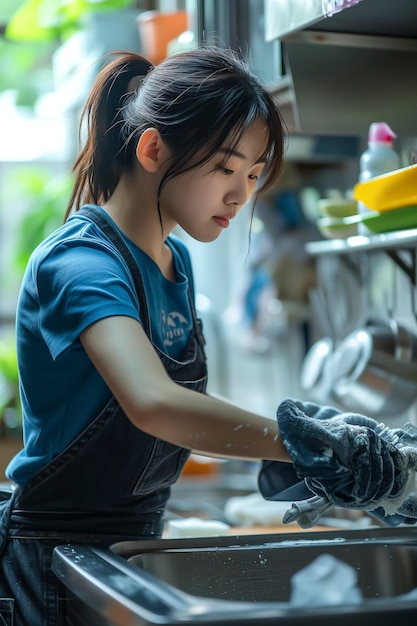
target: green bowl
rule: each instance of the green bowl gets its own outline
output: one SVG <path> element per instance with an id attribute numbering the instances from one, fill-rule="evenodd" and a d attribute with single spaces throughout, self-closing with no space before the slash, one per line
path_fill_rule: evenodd
<path id="1" fill-rule="evenodd" d="M 408 229 L 417 228 L 417 205 L 413 205 L 389 211 L 379 213 L 375 212 L 350 216 L 342 218 L 328 217 L 324 217 L 317 220 L 317 226 L 321 234 L 326 238 L 338 238 L 343 239 L 357 234 L 358 225 L 362 224 L 373 233 L 380 234 Z"/>
<path id="2" fill-rule="evenodd" d="M 331 239 L 344 239 L 353 236 L 357 234 L 357 224 L 345 224 L 342 218 L 323 217 L 317 220 L 317 228 L 324 238 Z"/>
<path id="3" fill-rule="evenodd" d="M 342 218 L 350 216 L 357 214 L 357 203 L 355 200 L 351 200 L 340 198 L 335 199 L 329 198 L 326 198 L 318 200 L 318 207 L 322 216 L 327 217 Z"/>

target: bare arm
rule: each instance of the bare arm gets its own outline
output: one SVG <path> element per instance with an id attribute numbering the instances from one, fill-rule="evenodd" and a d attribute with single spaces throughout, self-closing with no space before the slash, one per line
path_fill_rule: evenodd
<path id="1" fill-rule="evenodd" d="M 91 360 L 133 424 L 147 433 L 179 446 L 204 454 L 226 458 L 281 460 L 289 462 L 290 458 L 279 437 L 276 421 L 242 409 L 225 401 L 186 389 L 175 383 L 168 376 L 160 360 L 139 323 L 132 318 L 119 316 L 106 318 L 92 325 L 83 332 L 80 338 L 83 346 Z"/>

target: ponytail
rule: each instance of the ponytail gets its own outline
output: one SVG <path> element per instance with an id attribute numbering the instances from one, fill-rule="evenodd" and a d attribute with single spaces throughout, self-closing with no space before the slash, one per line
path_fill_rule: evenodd
<path id="1" fill-rule="evenodd" d="M 123 131 L 124 123 L 122 113 L 125 103 L 134 92 L 134 84 L 139 85 L 141 80 L 153 66 L 147 59 L 134 53 L 124 52 L 111 53 L 117 57 L 101 70 L 98 75 L 81 114 L 80 127 L 80 137 L 84 123 L 86 123 L 87 138 L 84 146 L 78 156 L 73 167 L 75 178 L 73 190 L 65 215 L 64 222 L 73 208 L 77 211 L 83 203 L 101 204 L 107 201 L 114 191 L 124 170 L 129 169 L 133 165 L 134 149 L 130 150 Z"/>
<path id="2" fill-rule="evenodd" d="M 65 220 L 73 209 L 78 210 L 83 203 L 105 204 L 113 193 L 123 173 L 131 171 L 136 161 L 136 146 L 143 132 L 150 127 L 157 130 L 171 154 L 170 162 L 160 181 L 156 201 L 161 224 L 160 198 L 162 190 L 169 180 L 206 163 L 225 145 L 230 153 L 238 144 L 244 132 L 258 120 L 263 120 L 267 130 L 267 140 L 264 154 L 259 157 L 265 161 L 264 171 L 255 196 L 271 187 L 279 176 L 283 157 L 284 130 L 277 104 L 256 76 L 252 74 L 246 62 L 231 50 L 208 47 L 175 54 L 170 56 L 154 68 L 145 58 L 130 52 L 115 52 L 116 57 L 99 73 L 82 113 L 80 129 L 84 120 L 87 124 L 87 140 L 74 165 L 75 182 Z M 139 82 L 142 76 L 141 86 L 135 90 L 131 84 Z"/>

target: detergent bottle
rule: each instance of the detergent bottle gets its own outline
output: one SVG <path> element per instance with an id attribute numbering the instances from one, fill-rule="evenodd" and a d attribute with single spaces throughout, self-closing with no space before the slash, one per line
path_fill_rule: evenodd
<path id="1" fill-rule="evenodd" d="M 396 135 L 386 122 L 375 122 L 370 125 L 368 137 L 368 147 L 362 154 L 360 158 L 360 169 L 359 182 L 363 182 L 375 177 L 400 168 L 400 160 L 399 156 L 392 146 Z M 370 213 L 370 210 L 362 202 L 358 202 L 358 214 Z M 358 230 L 359 234 L 367 235 L 372 233 L 363 224 L 359 224 Z"/>

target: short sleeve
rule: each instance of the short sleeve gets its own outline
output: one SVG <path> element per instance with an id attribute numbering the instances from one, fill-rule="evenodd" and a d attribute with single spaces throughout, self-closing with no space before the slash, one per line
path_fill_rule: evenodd
<path id="1" fill-rule="evenodd" d="M 139 305 L 131 275 L 124 261 L 118 252 L 104 242 L 81 239 L 68 240 L 57 245 L 49 253 L 38 265 L 36 279 L 39 302 L 39 329 L 54 359 L 58 358 L 62 352 L 78 339 L 80 334 L 91 324 L 103 318 L 116 315 L 133 317 L 139 321 Z"/>

